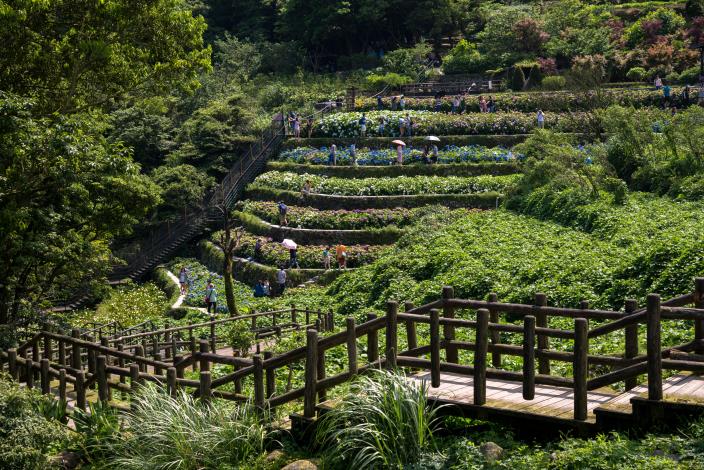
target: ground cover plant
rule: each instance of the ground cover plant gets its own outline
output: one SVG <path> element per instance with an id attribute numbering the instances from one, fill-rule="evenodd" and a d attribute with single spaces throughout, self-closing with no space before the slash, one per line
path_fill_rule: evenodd
<path id="1" fill-rule="evenodd" d="M 439 147 L 437 163 L 445 164 L 454 163 L 475 163 L 490 162 L 495 163 L 522 160 L 522 155 L 513 153 L 510 149 L 499 147 L 490 148 L 476 145 L 460 146 L 451 145 Z M 354 164 L 362 166 L 373 165 L 394 165 L 397 161 L 397 152 L 393 145 L 385 149 L 375 149 L 363 148 L 354 150 L 355 157 L 353 162 L 351 147 L 339 147 L 336 151 L 336 165 L 350 165 Z M 299 147 L 282 151 L 277 160 L 302 164 L 329 165 L 330 148 L 326 147 L 317 148 L 307 147 Z M 404 147 L 403 152 L 403 165 L 424 164 L 423 155 L 423 148 Z M 432 152 L 427 155 L 427 159 L 432 156 Z"/>
<path id="2" fill-rule="evenodd" d="M 514 112 L 533 113 L 540 109 L 546 112 L 582 111 L 594 108 L 595 106 L 604 107 L 612 105 L 631 106 L 638 108 L 662 106 L 664 99 L 662 90 L 644 89 L 635 89 L 614 90 L 610 89 L 579 91 L 560 91 L 521 93 L 489 92 L 483 94 L 485 99 L 492 98 L 497 111 L 504 112 Z M 434 97 L 405 97 L 405 108 L 409 110 L 451 112 L 454 96 L 445 96 L 441 98 L 439 111 Z M 373 98 L 361 97 L 356 99 L 356 108 L 360 111 L 370 111 L 377 110 L 377 101 Z M 471 95 L 465 99 L 465 112 L 480 113 L 479 96 Z M 678 96 L 682 91 L 683 87 L 672 87 L 672 96 Z M 389 99 L 384 99 L 385 107 L 390 107 Z"/>
<path id="3" fill-rule="evenodd" d="M 289 250 L 283 247 L 280 242 L 267 237 L 259 237 L 246 233 L 242 238 L 242 242 L 235 254 L 240 257 L 247 258 L 254 256 L 254 247 L 258 237 L 263 241 L 261 263 L 274 267 L 287 266 L 289 259 Z M 297 252 L 298 261 L 302 269 L 323 269 L 323 252 L 327 247 L 331 247 L 332 267 L 335 268 L 335 244 L 329 245 L 299 245 Z M 370 263 L 379 257 L 389 246 L 380 245 L 347 245 L 347 268 L 356 268 Z"/>
<path id="4" fill-rule="evenodd" d="M 306 181 L 310 181 L 315 193 L 349 196 L 415 195 L 420 194 L 470 194 L 490 192 L 504 192 L 520 179 L 520 175 L 513 175 L 493 176 L 485 175 L 466 177 L 447 177 L 429 176 L 366 178 L 350 179 L 346 178 L 328 177 L 322 175 L 300 174 L 289 172 L 270 171 L 257 177 L 250 187 L 267 187 L 280 190 L 300 191 Z"/>
<path id="5" fill-rule="evenodd" d="M 535 113 L 525 113 L 509 112 L 453 115 L 423 111 L 396 112 L 392 111 L 373 111 L 365 114 L 368 121 L 366 136 L 376 136 L 399 137 L 399 119 L 410 116 L 414 124 L 412 134 L 417 135 L 463 135 L 486 134 L 528 134 L 538 127 Z M 362 112 L 331 114 L 316 122 L 313 129 L 312 137 L 329 137 L 338 138 L 361 136 L 359 121 L 362 117 Z M 545 112 L 545 127 L 560 132 L 579 132 L 583 130 L 586 117 L 580 112 L 566 114 Z M 377 125 L 381 117 L 386 119 L 387 123 L 382 133 Z"/>
<path id="6" fill-rule="evenodd" d="M 388 209 L 330 210 L 319 210 L 312 207 L 288 206 L 287 218 L 290 226 L 295 227 L 335 230 L 359 230 L 392 226 L 399 227 L 404 227 L 412 224 L 425 214 L 434 209 L 425 207 L 413 209 L 397 208 Z M 252 214 L 270 223 L 279 224 L 278 206 L 275 202 L 247 200 L 242 203 L 241 208 L 243 212 Z"/>

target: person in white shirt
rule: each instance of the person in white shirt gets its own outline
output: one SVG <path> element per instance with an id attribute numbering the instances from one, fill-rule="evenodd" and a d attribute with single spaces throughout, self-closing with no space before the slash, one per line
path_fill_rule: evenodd
<path id="1" fill-rule="evenodd" d="M 280 267 L 276 274 L 277 286 L 277 295 L 279 296 L 283 295 L 286 286 L 287 274 L 283 267 Z"/>

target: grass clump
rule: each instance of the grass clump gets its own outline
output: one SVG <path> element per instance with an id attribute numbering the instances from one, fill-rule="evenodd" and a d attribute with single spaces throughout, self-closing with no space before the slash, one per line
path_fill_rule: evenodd
<path id="1" fill-rule="evenodd" d="M 108 464 L 109 468 L 138 469 L 160 469 L 181 470 L 238 468 L 244 463 L 260 455 L 263 451 L 267 432 L 263 420 L 248 406 L 239 406 L 221 401 L 215 401 L 209 405 L 203 404 L 188 394 L 181 392 L 177 397 L 170 397 L 160 388 L 146 385 L 135 400 L 135 406 L 125 417 L 126 432 L 122 433 L 113 448 Z"/>
<path id="2" fill-rule="evenodd" d="M 424 451 L 434 447 L 433 431 L 436 427 L 436 409 L 429 408 L 426 401 L 426 389 L 407 382 L 404 375 L 382 371 L 374 371 L 370 376 L 361 376 L 351 385 L 349 393 L 344 396 L 335 407 L 320 418 L 316 433 L 316 441 L 323 450 L 325 462 L 334 468 L 401 468 L 405 465 L 417 463 Z"/>

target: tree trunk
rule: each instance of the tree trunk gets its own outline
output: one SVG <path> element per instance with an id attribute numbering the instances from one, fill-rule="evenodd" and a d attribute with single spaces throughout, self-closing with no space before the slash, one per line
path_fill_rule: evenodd
<path id="1" fill-rule="evenodd" d="M 234 289 L 232 275 L 232 257 L 231 253 L 226 252 L 224 258 L 225 258 L 224 263 L 223 276 L 225 287 L 225 293 L 227 306 L 231 316 L 237 316 L 238 314 L 234 293 Z"/>

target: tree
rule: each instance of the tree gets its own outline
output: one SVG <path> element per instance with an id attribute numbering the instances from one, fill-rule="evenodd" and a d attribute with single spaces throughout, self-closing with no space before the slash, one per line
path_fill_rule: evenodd
<path id="1" fill-rule="evenodd" d="M 119 143 L 110 143 L 102 134 L 107 126 L 93 115 L 56 116 L 52 119 L 32 119 L 32 102 L 12 95 L 0 94 L 0 227 L 0 324 L 16 319 L 23 305 L 45 305 L 55 298 L 63 298 L 77 291 L 87 292 L 94 283 L 100 283 L 111 266 L 110 242 L 116 237 L 128 234 L 133 224 L 142 219 L 159 200 L 159 190 L 132 160 L 130 151 Z"/>
<path id="2" fill-rule="evenodd" d="M 215 240 L 215 244 L 222 250 L 224 255 L 223 268 L 223 279 L 225 287 L 226 302 L 231 316 L 237 316 L 238 312 L 236 300 L 234 295 L 233 274 L 233 257 L 235 252 L 239 248 L 244 231 L 242 227 L 234 227 L 234 222 L 225 201 L 217 206 L 217 208 L 222 215 L 223 225 L 223 230 Z"/>
<path id="3" fill-rule="evenodd" d="M 182 164 L 174 166 L 162 166 L 155 169 L 151 175 L 152 180 L 161 188 L 161 198 L 163 202 L 156 210 L 156 221 L 173 220 L 178 220 L 185 208 L 190 208 L 202 204 L 207 189 L 214 184 L 214 180 L 203 172 L 190 165 Z"/>
<path id="4" fill-rule="evenodd" d="M 210 47 L 204 47 L 202 37 L 207 25 L 202 17 L 194 17 L 185 0 L 107 0 L 95 1 L 73 0 L 36 1 L 30 0 L 14 0 L 0 5 L 0 42 L 4 46 L 0 58 L 0 89 L 35 98 L 37 105 L 34 110 L 43 114 L 72 113 L 88 108 L 103 107 L 127 93 L 161 94 L 177 89 L 192 90 L 198 86 L 198 73 L 210 69 Z"/>

